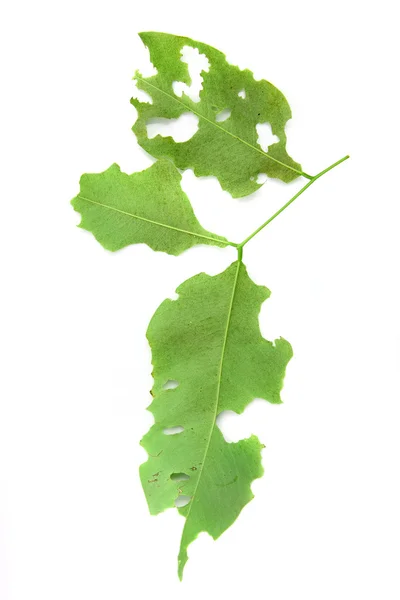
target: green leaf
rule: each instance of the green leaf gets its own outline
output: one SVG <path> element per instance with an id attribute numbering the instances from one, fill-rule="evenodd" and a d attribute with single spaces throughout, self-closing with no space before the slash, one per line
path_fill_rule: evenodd
<path id="1" fill-rule="evenodd" d="M 131 101 L 138 111 L 138 118 L 133 128 L 139 143 L 146 151 L 156 157 L 170 157 L 179 169 L 192 168 L 197 176 L 216 175 L 222 187 L 236 197 L 248 195 L 258 189 L 257 176 L 262 173 L 288 183 L 303 173 L 299 164 L 293 161 L 286 151 L 285 123 L 291 118 L 291 111 L 283 94 L 266 80 L 256 81 L 249 70 L 241 70 L 227 62 L 224 54 L 212 47 L 189 38 L 154 32 L 139 33 L 144 44 L 149 48 L 151 61 L 158 71 L 155 76 L 144 78 L 136 72 L 137 87 L 151 96 L 152 103 L 141 102 L 133 97 Z M 199 119 L 199 129 L 189 141 L 177 143 L 170 137 L 157 136 L 150 140 L 147 135 L 147 125 L 150 119 L 159 118 L 175 119 L 188 112 L 195 114 Z M 181 51 L 184 46 L 196 48 L 207 57 L 210 64 L 208 72 L 202 71 L 203 84 L 199 102 L 194 102 L 184 93 L 181 98 L 174 93 L 173 83 L 177 81 L 189 85 L 191 81 L 187 64 L 181 61 Z M 257 141 L 256 124 L 270 123 L 272 132 L 280 139 L 264 152 Z M 216 120 L 217 115 L 227 109 L 231 111 L 229 118 L 221 123 Z"/>
<path id="2" fill-rule="evenodd" d="M 117 164 L 113 164 L 110 168 L 100 174 L 84 174 L 80 181 L 80 192 L 71 202 L 75 210 L 81 213 L 82 219 L 79 226 L 93 233 L 97 240 L 108 250 L 115 251 L 131 244 L 144 243 L 157 251 L 163 251 L 173 255 L 178 255 L 187 249 L 197 244 L 207 244 L 225 247 L 231 243 L 224 238 L 213 234 L 202 228 L 194 214 L 190 203 L 180 184 L 181 175 L 169 160 L 160 160 L 144 171 L 128 175 L 122 172 Z"/>
<path id="3" fill-rule="evenodd" d="M 280 403 L 280 392 L 287 363 L 292 355 L 291 345 L 281 338 L 272 343 L 263 338 L 259 330 L 258 316 L 262 302 L 270 295 L 267 289 L 252 282 L 242 262 L 237 261 L 221 274 L 213 277 L 202 273 L 184 282 L 177 290 L 178 300 L 165 300 L 156 311 L 149 325 L 147 336 L 152 350 L 154 386 L 152 392 L 154 399 L 149 409 L 155 417 L 155 422 L 141 442 L 150 456 L 140 469 L 141 479 L 151 513 L 156 514 L 173 505 L 179 495 L 191 497 L 190 503 L 178 509 L 186 519 L 183 531 L 178 561 L 180 578 L 187 559 L 187 547 L 201 531 L 206 531 L 215 539 L 233 523 L 241 510 L 253 497 L 250 487 L 251 482 L 262 475 L 260 451 L 262 446 L 255 436 L 236 443 L 226 443 L 216 423 L 217 416 L 226 409 L 241 413 L 254 398 L 263 398 L 273 403 Z M 168 428 L 180 428 L 180 432 L 170 436 Z M 178 384 L 174 389 L 167 389 L 171 380 Z"/>

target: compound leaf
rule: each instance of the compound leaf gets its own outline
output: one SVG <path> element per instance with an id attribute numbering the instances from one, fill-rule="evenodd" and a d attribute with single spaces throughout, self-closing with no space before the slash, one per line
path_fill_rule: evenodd
<path id="1" fill-rule="evenodd" d="M 149 48 L 151 61 L 158 71 L 156 75 L 144 79 L 137 71 L 135 77 L 138 88 L 151 96 L 152 103 L 142 102 L 133 97 L 131 101 L 138 111 L 138 118 L 133 128 L 139 143 L 146 151 L 156 157 L 170 157 L 179 169 L 193 168 L 195 174 L 199 176 L 215 175 L 222 187 L 236 197 L 248 195 L 258 189 L 257 176 L 263 174 L 289 182 L 302 174 L 301 167 L 286 153 L 286 141 L 285 124 L 291 117 L 290 107 L 282 93 L 266 80 L 256 81 L 249 70 L 242 70 L 228 63 L 224 54 L 212 47 L 189 38 L 154 32 L 139 33 L 144 44 Z M 175 119 L 188 112 L 194 114 L 199 119 L 197 132 L 186 142 L 175 142 L 172 137 L 157 136 L 150 140 L 147 134 L 147 125 L 152 118 Z M 184 93 L 179 97 L 174 90 L 174 82 L 190 85 L 191 79 L 187 64 L 182 61 L 182 49 L 186 46 L 197 49 L 209 60 L 209 69 L 202 71 L 203 85 L 197 103 Z M 257 124 L 269 123 L 278 141 L 268 147 L 268 152 L 264 152 L 258 142 Z M 225 111 L 228 116 L 224 121 L 219 120 Z"/>
<path id="2" fill-rule="evenodd" d="M 141 443 L 150 456 L 140 469 L 141 479 L 151 513 L 156 514 L 174 505 L 176 498 L 182 495 L 191 499 L 187 505 L 179 508 L 180 513 L 186 518 L 178 560 L 180 578 L 188 558 L 187 548 L 200 532 L 207 531 L 215 540 L 233 523 L 241 510 L 253 497 L 250 487 L 251 482 L 262 475 L 260 450 L 262 446 L 255 436 L 236 443 L 226 443 L 216 423 L 217 416 L 226 409 L 241 413 L 254 398 L 263 398 L 273 403 L 280 403 L 280 392 L 287 363 L 292 355 L 291 345 L 281 338 L 272 343 L 263 338 L 259 329 L 258 316 L 262 302 L 270 295 L 267 289 L 252 282 L 242 262 L 237 261 L 221 274 L 213 277 L 202 273 L 186 281 L 176 290 L 179 295 L 177 300 L 165 300 L 156 311 L 149 325 L 147 335 L 152 351 L 154 386 L 152 391 L 153 401 L 149 408 L 156 421 Z M 171 380 L 176 385 L 171 389 Z"/>
<path id="3" fill-rule="evenodd" d="M 160 160 L 144 171 L 128 175 L 122 172 L 117 164 L 113 164 L 110 168 L 100 174 L 84 174 L 80 181 L 80 192 L 72 201 L 73 208 L 83 216 L 79 226 L 93 233 L 97 240 L 108 250 L 115 251 L 131 244 L 145 243 L 154 250 L 176 255 L 197 244 L 206 244 L 220 246 L 229 245 L 225 238 L 212 234 L 201 227 L 194 213 L 189 200 L 180 185 L 181 175 L 169 160 Z"/>

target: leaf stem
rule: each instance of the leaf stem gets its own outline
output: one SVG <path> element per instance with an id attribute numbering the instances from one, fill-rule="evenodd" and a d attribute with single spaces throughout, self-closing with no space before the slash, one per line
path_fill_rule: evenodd
<path id="1" fill-rule="evenodd" d="M 312 177 L 308 183 L 303 187 L 284 205 L 274 214 L 266 221 L 260 226 L 241 243 L 237 245 L 238 252 L 254 237 L 265 227 L 287 208 L 291 204 L 307 189 L 317 180 L 325 174 L 349 158 L 349 155 L 346 156 L 337 161 L 316 175 Z"/>

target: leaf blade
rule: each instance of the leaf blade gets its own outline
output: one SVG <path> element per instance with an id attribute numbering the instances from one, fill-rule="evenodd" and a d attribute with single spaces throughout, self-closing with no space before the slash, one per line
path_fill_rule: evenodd
<path id="1" fill-rule="evenodd" d="M 82 215 L 81 227 L 91 232 L 106 249 L 116 251 L 130 244 L 145 243 L 155 250 L 177 255 L 196 244 L 202 243 L 224 247 L 230 243 L 224 238 L 213 234 L 203 229 L 195 216 L 189 201 L 180 186 L 181 176 L 174 166 L 168 160 L 160 160 L 144 171 L 130 175 L 121 172 L 119 166 L 115 164 L 101 174 L 84 174 L 81 179 L 81 191 L 71 202 L 75 210 Z"/>
<path id="2" fill-rule="evenodd" d="M 187 547 L 197 536 L 200 531 L 206 531 L 216 538 L 232 524 L 243 507 L 252 497 L 250 482 L 263 474 L 260 459 L 261 443 L 253 436 L 236 444 L 226 443 L 216 423 L 216 416 L 226 408 L 241 413 L 249 402 L 258 396 L 275 403 L 280 402 L 280 392 L 287 363 L 292 353 L 289 343 L 281 339 L 272 344 L 262 337 L 258 325 L 258 316 L 261 304 L 270 294 L 266 288 L 255 285 L 248 276 L 243 263 L 237 261 L 221 274 L 213 277 L 202 274 L 188 280 L 177 289 L 178 299 L 164 301 L 151 320 L 147 333 L 153 356 L 154 399 L 149 409 L 154 415 L 155 423 L 141 441 L 150 458 L 140 467 L 141 479 L 151 513 L 156 514 L 173 505 L 177 495 L 182 494 L 192 497 L 190 503 L 179 510 L 186 518 L 179 557 L 179 576 L 187 560 Z M 184 430 L 176 436 L 163 435 L 164 428 L 180 426 Z M 170 476 L 174 473 L 184 473 L 190 477 L 183 482 L 178 482 Z M 167 380 L 176 380 L 179 385 L 173 389 L 162 389 Z M 247 356 L 242 357 L 241 348 L 245 349 Z"/>
<path id="3" fill-rule="evenodd" d="M 140 145 L 155 157 L 166 156 L 172 158 L 179 169 L 192 168 L 197 176 L 216 175 L 223 188 L 236 197 L 248 195 L 260 187 L 256 180 L 258 174 L 265 173 L 271 177 L 276 177 L 288 182 L 303 174 L 300 165 L 291 159 L 285 150 L 286 142 L 285 124 L 291 116 L 289 105 L 281 92 L 266 80 L 255 81 L 250 70 L 241 71 L 238 67 L 228 64 L 224 54 L 212 47 L 188 38 L 153 32 L 139 33 L 144 44 L 149 48 L 151 60 L 158 71 L 157 75 L 145 79 L 136 73 L 138 88 L 150 94 L 153 104 L 143 103 L 133 97 L 131 101 L 138 111 L 138 118 L 133 128 Z M 170 138 L 156 137 L 150 140 L 147 136 L 146 124 L 149 119 L 157 117 L 176 118 L 188 110 L 200 118 L 199 129 L 189 141 L 177 144 Z M 190 85 L 191 79 L 186 65 L 182 62 L 180 52 L 184 46 L 196 48 L 208 58 L 211 63 L 209 70 L 202 72 L 203 88 L 200 93 L 200 102 L 196 103 L 187 96 L 182 100 L 174 93 L 173 84 L 177 80 Z M 257 142 L 256 124 L 269 122 L 273 133 L 280 139 L 265 152 Z M 222 123 L 216 121 L 217 114 L 228 108 L 232 110 L 229 118 Z M 245 98 L 239 95 L 244 88 Z"/>

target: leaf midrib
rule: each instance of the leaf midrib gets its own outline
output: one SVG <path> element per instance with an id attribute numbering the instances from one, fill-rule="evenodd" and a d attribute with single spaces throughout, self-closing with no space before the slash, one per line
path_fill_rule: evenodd
<path id="1" fill-rule="evenodd" d="M 235 276 L 228 313 L 224 337 L 221 353 L 220 365 L 218 378 L 216 398 L 213 419 L 209 437 L 206 446 L 201 467 L 195 488 L 194 489 L 193 494 L 186 517 L 184 530 L 188 521 L 196 494 L 203 472 L 211 441 L 213 432 L 215 427 L 219 404 L 221 384 L 224 360 L 232 312 L 239 274 L 242 261 L 238 260 Z M 182 533 L 182 539 L 183 537 L 183 531 Z"/>
<path id="2" fill-rule="evenodd" d="M 169 98 L 174 100 L 178 103 L 197 116 L 242 143 L 278 164 L 288 169 L 293 171 L 299 175 L 305 175 L 302 171 L 288 165 L 266 153 L 260 148 L 251 144 L 242 138 L 227 130 L 201 113 L 194 110 L 194 109 L 183 102 L 178 98 L 153 84 L 136 74 L 135 78 L 143 83 L 164 94 Z"/>
<path id="3" fill-rule="evenodd" d="M 192 232 L 169 225 L 152 220 L 117 208 L 85 197 L 79 194 L 78 194 L 77 198 L 87 201 L 99 206 L 109 209 L 136 219 L 144 221 L 151 224 L 166 228 L 195 237 L 209 240 L 223 244 L 230 245 L 228 242 L 221 238 L 208 236 Z"/>

